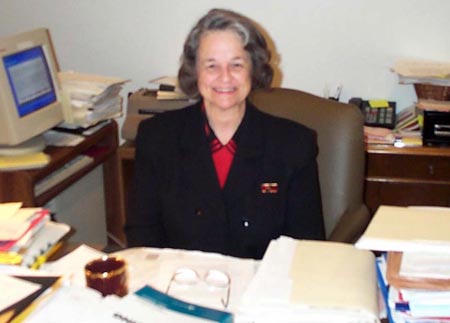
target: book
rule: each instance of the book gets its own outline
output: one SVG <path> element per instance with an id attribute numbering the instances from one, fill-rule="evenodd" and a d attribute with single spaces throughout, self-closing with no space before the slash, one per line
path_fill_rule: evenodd
<path id="1" fill-rule="evenodd" d="M 26 246 L 33 237 L 44 225 L 50 219 L 49 210 L 41 208 L 21 208 L 16 213 L 11 216 L 0 216 L 0 251 L 11 251 L 16 252 Z"/>
<path id="2" fill-rule="evenodd" d="M 28 169 L 32 169 L 41 168 L 45 166 L 49 163 L 51 159 L 49 155 L 43 152 L 34 153 L 14 156 L 0 156 L 0 171 L 12 171 Z"/>
<path id="3" fill-rule="evenodd" d="M 397 114 L 397 121 L 394 130 L 397 131 L 401 130 L 408 131 L 419 131 L 423 125 L 423 112 L 418 106 L 414 104 L 404 109 Z"/>

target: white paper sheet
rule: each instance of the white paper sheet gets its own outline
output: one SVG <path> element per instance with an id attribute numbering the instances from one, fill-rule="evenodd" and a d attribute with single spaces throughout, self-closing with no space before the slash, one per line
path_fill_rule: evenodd
<path id="1" fill-rule="evenodd" d="M 0 273 L 0 284 L 2 291 L 0 294 L 0 311 L 18 302 L 39 289 L 41 285 L 30 282 L 17 278 L 1 274 Z"/>

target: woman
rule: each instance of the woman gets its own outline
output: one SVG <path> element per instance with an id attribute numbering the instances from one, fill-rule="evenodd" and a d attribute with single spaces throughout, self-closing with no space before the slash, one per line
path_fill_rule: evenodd
<path id="1" fill-rule="evenodd" d="M 305 239 L 324 239 L 324 232 L 316 160 L 317 148 L 313 131 L 292 121 L 274 117 L 257 110 L 247 99 L 251 89 L 269 87 L 274 72 L 269 64 L 270 54 L 265 39 L 248 18 L 231 11 L 215 9 L 207 13 L 190 32 L 185 43 L 179 75 L 180 86 L 188 96 L 199 99 L 198 103 L 181 110 L 163 113 L 141 123 L 137 134 L 134 190 L 130 194 L 130 210 L 125 229 L 129 246 L 146 246 L 201 250 L 241 257 L 261 259 L 270 241 L 282 235 Z"/>

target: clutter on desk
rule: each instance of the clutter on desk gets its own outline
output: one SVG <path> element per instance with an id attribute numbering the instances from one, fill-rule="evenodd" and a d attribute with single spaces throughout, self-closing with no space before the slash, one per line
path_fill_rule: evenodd
<path id="1" fill-rule="evenodd" d="M 243 297 L 239 312 L 249 322 L 279 322 L 281 317 L 286 322 L 379 322 L 378 316 L 379 310 L 374 255 L 369 251 L 356 249 L 353 245 L 335 242 L 298 240 L 286 237 L 282 237 L 271 241 L 256 273 Z"/>
<path id="2" fill-rule="evenodd" d="M 450 144 L 450 62 L 435 61 L 420 59 L 412 59 L 404 58 L 397 61 L 392 69 L 398 75 L 399 83 L 404 84 L 413 84 L 417 97 L 416 107 L 420 111 L 419 114 L 423 116 L 421 126 L 423 141 L 423 145 L 446 145 Z M 425 114 L 433 115 L 433 118 L 425 118 Z"/>
<path id="3" fill-rule="evenodd" d="M 24 320 L 40 302 L 44 301 L 51 293 L 59 288 L 60 278 L 61 277 L 48 275 L 42 272 L 38 273 L 34 272 L 27 275 L 17 274 L 13 275 L 0 274 L 0 284 L 4 292 L 0 293 L 0 322 L 14 322 L 12 323 L 24 322 Z"/>
<path id="4" fill-rule="evenodd" d="M 357 248 L 382 251 L 382 255 L 377 258 L 377 271 L 379 287 L 385 303 L 386 313 L 390 323 L 407 322 L 450 322 L 450 275 L 448 271 L 450 264 L 450 238 L 448 234 L 450 227 L 450 208 L 438 207 L 414 207 L 380 206 L 376 212 L 368 227 L 356 244 Z"/>
<path id="5" fill-rule="evenodd" d="M 68 128 L 75 128 L 79 127 L 86 128 L 94 125 L 102 121 L 120 117 L 122 114 L 122 99 L 120 92 L 123 86 L 128 80 L 116 77 L 111 77 L 74 72 L 75 71 L 63 71 L 58 74 L 63 91 L 64 97 L 63 111 L 65 120 L 64 125 Z"/>
<path id="6" fill-rule="evenodd" d="M 22 207 L 22 202 L 0 203 L 0 264 L 7 265 L 19 265 L 31 268 L 37 269 L 57 249 L 62 238 L 70 231 L 70 227 L 63 223 L 57 223 L 50 221 L 50 211 L 44 208 L 34 208 Z"/>
<path id="7" fill-rule="evenodd" d="M 171 249 L 147 248 L 131 248 L 108 254 L 112 256 L 119 256 L 127 262 L 129 294 L 121 298 L 111 295 L 102 298 L 100 293 L 95 290 L 85 287 L 84 266 L 90 261 L 107 254 L 82 244 L 72 252 L 53 262 L 47 263 L 40 269 L 54 276 L 62 275 L 64 282 L 58 292 L 54 293 L 47 303 L 40 306 L 28 316 L 30 322 L 58 322 L 61 316 L 65 317 L 64 322 L 114 322 L 111 317 L 118 315 L 131 321 L 146 322 L 150 316 L 153 322 L 232 322 L 243 293 L 257 269 L 257 261 L 252 259 L 243 259 L 212 253 Z M 179 268 L 187 268 L 198 273 L 200 281 L 194 285 L 178 286 L 179 282 L 173 282 L 173 289 L 167 293 L 167 288 Z M 230 279 L 228 286 L 210 288 L 204 280 L 207 270 L 219 270 L 227 273 Z M 229 294 L 229 303 L 226 310 L 221 300 Z M 234 322 L 246 322 L 241 319 Z M 83 311 L 82 316 L 76 314 Z"/>

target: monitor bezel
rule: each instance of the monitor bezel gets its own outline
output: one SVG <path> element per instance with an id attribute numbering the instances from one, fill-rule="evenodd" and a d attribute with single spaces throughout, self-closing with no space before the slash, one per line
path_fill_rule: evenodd
<path id="1" fill-rule="evenodd" d="M 4 38 L 0 38 L 0 110 L 0 145 L 7 146 L 11 146 L 18 145 L 43 133 L 54 126 L 64 121 L 62 103 L 61 87 L 58 78 L 59 67 L 52 43 L 49 31 L 45 28 L 40 28 L 27 32 L 18 34 Z M 40 47 L 44 53 L 56 96 L 56 100 L 44 107 L 21 117 L 17 111 L 15 99 L 9 81 L 7 73 L 5 69 L 3 58 L 9 55 L 32 48 L 35 47 Z"/>

